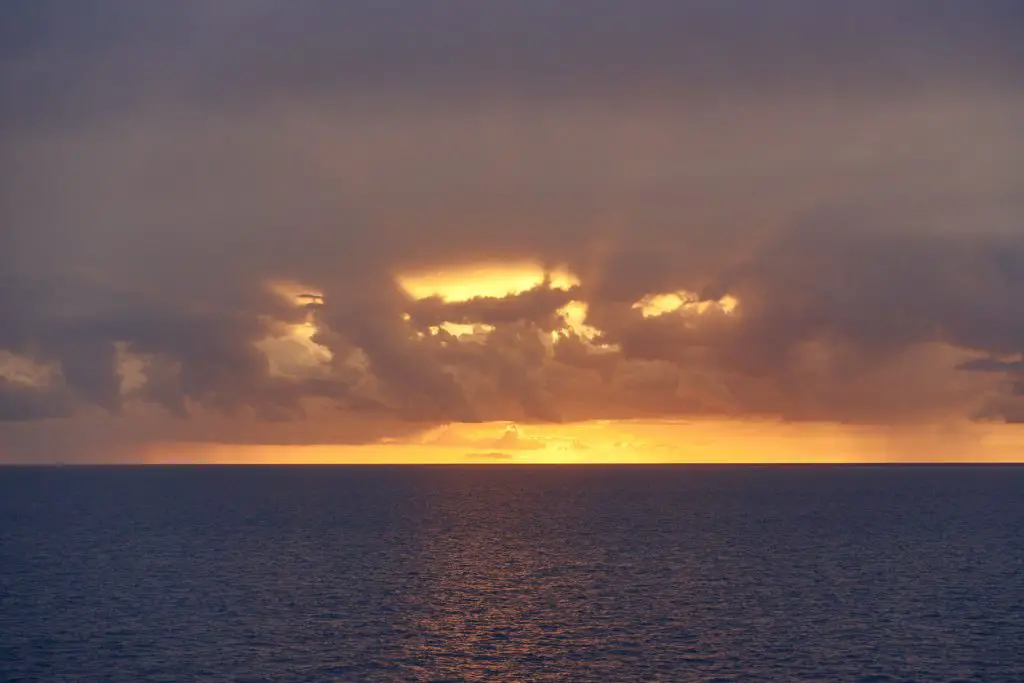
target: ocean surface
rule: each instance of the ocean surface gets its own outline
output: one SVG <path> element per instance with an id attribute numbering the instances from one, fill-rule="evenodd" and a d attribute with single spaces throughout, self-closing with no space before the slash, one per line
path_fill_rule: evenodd
<path id="1" fill-rule="evenodd" d="M 1024 682 L 1024 467 L 493 467 L 268 467 L 0 468 L 0 682 L 236 681 L 920 681 Z"/>

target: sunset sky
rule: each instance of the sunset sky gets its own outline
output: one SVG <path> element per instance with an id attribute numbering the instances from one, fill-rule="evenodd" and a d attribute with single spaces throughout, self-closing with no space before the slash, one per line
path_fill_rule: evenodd
<path id="1" fill-rule="evenodd" d="M 0 462 L 253 462 L 466 463 L 1024 461 L 1024 1 L 1007 0 L 631 0 L 476 2 L 249 0 L 6 0 L 0 9 Z"/>

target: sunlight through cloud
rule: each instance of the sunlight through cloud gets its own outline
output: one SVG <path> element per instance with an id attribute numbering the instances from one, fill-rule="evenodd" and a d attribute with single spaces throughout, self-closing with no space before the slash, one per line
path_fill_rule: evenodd
<path id="1" fill-rule="evenodd" d="M 501 298 L 524 293 L 547 283 L 548 288 L 566 291 L 579 284 L 578 278 L 564 267 L 546 269 L 537 263 L 527 261 L 518 263 L 498 262 L 487 262 L 427 271 L 398 274 L 395 279 L 400 288 L 409 296 L 417 300 L 436 296 L 447 303 L 467 301 L 479 297 Z"/>
<path id="2" fill-rule="evenodd" d="M 326 375 L 330 373 L 330 364 L 334 356 L 330 349 L 316 342 L 315 338 L 318 333 L 313 307 L 323 303 L 323 294 L 319 289 L 291 281 L 274 281 L 267 284 L 267 289 L 291 305 L 307 309 L 303 321 L 284 325 L 282 332 L 260 341 L 256 346 L 267 355 L 270 373 L 274 375 L 294 378 Z"/>
<path id="3" fill-rule="evenodd" d="M 650 294 L 633 304 L 632 308 L 641 312 L 642 316 L 646 318 L 675 313 L 694 314 L 704 314 L 709 312 L 734 313 L 740 302 L 734 297 L 728 294 L 717 300 L 701 300 L 697 294 L 681 290 L 674 292 Z"/>

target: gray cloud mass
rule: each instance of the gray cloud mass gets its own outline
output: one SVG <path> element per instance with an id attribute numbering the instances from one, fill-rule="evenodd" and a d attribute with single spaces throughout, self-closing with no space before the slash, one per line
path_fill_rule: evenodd
<path id="1" fill-rule="evenodd" d="M 536 420 L 709 415 L 891 424 L 909 421 L 1024 420 L 1024 28 L 1022 3 L 1009 0 L 863 0 L 565 2 L 540 0 L 509 3 L 263 0 L 145 4 L 120 0 L 10 0 L 0 12 L 0 449 L 35 454 L 30 430 L 116 423 L 137 441 L 180 433 L 213 440 L 368 441 L 445 421 Z M 576 284 L 455 300 L 410 297 L 395 279 L 404 274 L 465 264 L 527 261 L 576 274 Z M 320 362 L 292 361 L 303 372 L 279 373 L 266 343 L 305 321 L 316 326 L 312 341 L 281 342 L 289 353 L 320 353 Z M 672 292 L 689 292 L 706 303 L 645 317 L 636 302 Z M 570 301 L 587 305 L 586 332 L 566 315 Z M 273 292 L 273 282 L 302 283 L 292 302 Z M 713 304 L 727 295 L 740 303 L 733 312 Z M 451 323 L 479 328 L 453 334 Z"/>

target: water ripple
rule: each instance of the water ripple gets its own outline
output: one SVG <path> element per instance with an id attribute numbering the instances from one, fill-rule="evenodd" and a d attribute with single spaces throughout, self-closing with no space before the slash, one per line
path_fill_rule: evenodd
<path id="1" fill-rule="evenodd" d="M 1024 468 L 496 468 L 294 468 L 0 469 L 0 681 L 716 681 L 995 682 L 1024 680 L 1024 483 Z"/>

